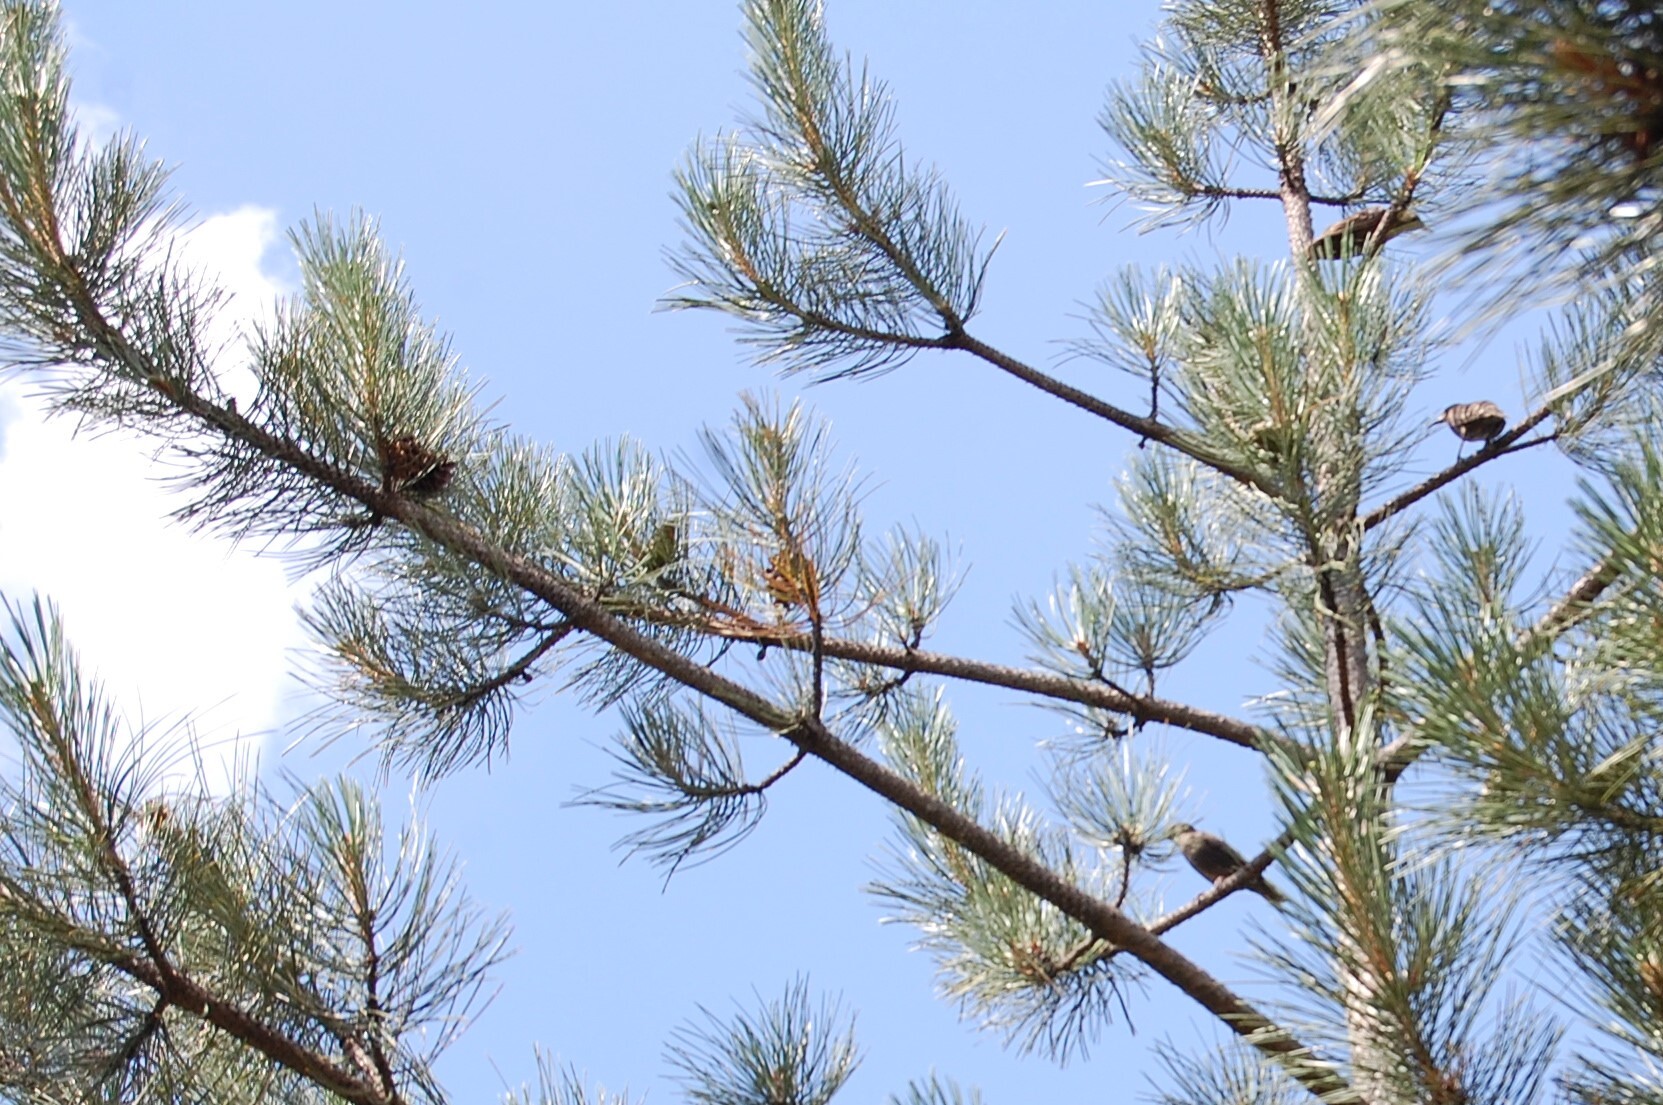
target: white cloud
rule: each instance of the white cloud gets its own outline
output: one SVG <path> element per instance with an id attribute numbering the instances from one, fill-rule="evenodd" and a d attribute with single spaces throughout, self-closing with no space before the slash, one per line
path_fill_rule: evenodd
<path id="1" fill-rule="evenodd" d="M 0 393 L 0 586 L 16 601 L 37 590 L 56 601 L 86 670 L 98 674 L 129 718 L 151 720 L 191 713 L 198 715 L 205 738 L 255 737 L 275 726 L 288 683 L 289 651 L 302 640 L 292 608 L 299 594 L 277 562 L 173 523 L 165 517 L 184 501 L 163 487 L 143 441 L 127 434 L 75 435 L 71 419 L 45 417 L 43 403 L 29 396 L 27 384 L 9 383 Z M 281 290 L 260 265 L 276 236 L 274 212 L 250 207 L 207 219 L 182 237 L 180 255 L 234 293 L 215 337 L 230 342 L 239 325 L 269 312 Z M 228 741 L 216 744 L 216 768 L 235 751 Z M 239 344 L 229 343 L 224 357 L 234 365 L 242 358 Z"/>
<path id="2" fill-rule="evenodd" d="M 253 378 L 242 366 L 243 352 L 240 338 L 252 321 L 268 321 L 278 298 L 285 290 L 261 267 L 267 253 L 278 237 L 275 211 L 247 205 L 232 212 L 207 218 L 180 238 L 180 257 L 188 267 L 209 276 L 232 297 L 208 330 L 209 345 L 225 347 L 220 366 L 227 388 L 245 402 L 252 398 Z"/>

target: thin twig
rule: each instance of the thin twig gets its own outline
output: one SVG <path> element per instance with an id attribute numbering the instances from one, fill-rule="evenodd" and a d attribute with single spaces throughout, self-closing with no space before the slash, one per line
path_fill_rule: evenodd
<path id="1" fill-rule="evenodd" d="M 433 706 L 436 711 L 468 708 L 485 696 L 513 682 L 529 678 L 530 669 L 535 663 L 573 632 L 575 627 L 568 623 L 562 623 L 550 628 L 540 641 L 492 677 L 447 697 Z"/>
<path id="2" fill-rule="evenodd" d="M 1189 189 L 1192 195 L 1224 199 L 1260 199 L 1280 201 L 1283 197 L 1279 190 L 1230 187 L 1221 185 L 1195 184 Z M 1358 191 L 1342 196 L 1314 194 L 1309 196 L 1309 202 L 1325 206 L 1343 207 L 1358 203 L 1365 198 L 1365 193 Z"/>
<path id="3" fill-rule="evenodd" d="M 962 349 L 1051 396 L 1148 439 L 1168 446 L 1204 464 L 1225 476 L 1274 498 L 1282 498 L 1284 493 L 1280 483 L 1264 473 L 1237 464 L 1221 456 L 1194 435 L 1176 427 L 1135 414 L 1100 399 L 1036 369 L 967 333 L 960 332 L 942 338 L 942 347 Z"/>
<path id="4" fill-rule="evenodd" d="M 1290 828 L 1280 834 L 1257 855 L 1228 877 L 1217 881 L 1193 900 L 1144 926 L 1153 934 L 1160 936 L 1187 920 L 1199 914 L 1219 901 L 1256 881 L 1284 850 L 1292 843 L 1293 833 Z"/>
<path id="5" fill-rule="evenodd" d="M 1100 681 L 1077 679 L 1048 672 L 1024 669 L 924 650 L 883 645 L 874 642 L 827 637 L 822 644 L 826 657 L 890 668 L 911 673 L 930 674 L 1044 696 L 1123 713 L 1144 722 L 1158 722 L 1216 738 L 1244 748 L 1261 751 L 1273 746 L 1291 746 L 1286 739 L 1274 731 L 1205 709 L 1149 695 L 1135 695 Z M 807 635 L 799 633 L 766 638 L 767 645 L 805 651 L 813 646 Z"/>

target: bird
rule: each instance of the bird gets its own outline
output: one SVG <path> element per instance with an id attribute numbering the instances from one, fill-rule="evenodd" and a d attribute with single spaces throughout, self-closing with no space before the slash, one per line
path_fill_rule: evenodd
<path id="1" fill-rule="evenodd" d="M 788 547 L 776 552 L 763 572 L 764 587 L 780 610 L 795 606 L 805 607 L 811 614 L 818 614 L 820 594 L 817 570 L 814 562 L 806 552 L 794 547 Z"/>
<path id="2" fill-rule="evenodd" d="M 1501 433 L 1506 424 L 1506 416 L 1494 402 L 1482 401 L 1454 404 L 1448 407 L 1428 425 L 1446 424 L 1463 441 L 1488 441 Z"/>
<path id="3" fill-rule="evenodd" d="M 1383 218 L 1391 216 L 1386 228 L 1378 234 L 1379 245 L 1405 232 L 1426 226 L 1417 215 L 1407 210 L 1397 211 L 1388 207 L 1374 207 L 1357 212 L 1342 219 L 1330 226 L 1313 241 L 1308 251 L 1308 258 L 1314 261 L 1362 255 L 1368 242 L 1374 239 Z"/>
<path id="4" fill-rule="evenodd" d="M 1186 822 L 1174 826 L 1170 834 L 1186 859 L 1199 874 L 1215 882 L 1222 880 L 1234 874 L 1247 863 L 1242 856 L 1222 838 L 1199 830 Z M 1244 885 L 1275 905 L 1286 903 L 1286 896 L 1261 874 Z"/>
<path id="5" fill-rule="evenodd" d="M 674 521 L 660 523 L 654 530 L 646 547 L 642 563 L 643 570 L 649 574 L 659 572 L 666 568 L 680 557 L 680 528 Z"/>

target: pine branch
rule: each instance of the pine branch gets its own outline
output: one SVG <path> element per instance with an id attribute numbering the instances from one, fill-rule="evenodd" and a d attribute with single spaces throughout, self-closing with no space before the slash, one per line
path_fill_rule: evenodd
<path id="1" fill-rule="evenodd" d="M 1128 715 L 1139 723 L 1157 722 L 1207 735 L 1246 749 L 1258 750 L 1287 741 L 1274 732 L 1228 716 L 1151 695 L 1135 695 L 1106 684 L 929 651 L 840 638 L 827 638 L 823 644 L 826 657 L 889 668 L 903 672 L 935 675 L 1035 694 L 1057 700 L 1099 707 Z M 771 646 L 806 651 L 811 644 L 804 634 L 781 634 L 762 638 L 747 634 L 741 639 L 761 641 Z"/>
<path id="2" fill-rule="evenodd" d="M 1315 1093 L 1331 1093 L 1343 1087 L 1336 1075 L 1304 1065 L 1307 1049 L 1207 973 L 1108 904 L 1098 900 L 981 825 L 833 735 L 820 719 L 787 709 L 636 630 L 543 565 L 489 542 L 483 535 L 386 480 L 377 483 L 312 455 L 301 443 L 269 431 L 238 412 L 233 403 L 215 403 L 157 366 L 109 320 L 53 229 L 41 244 L 46 268 L 65 275 L 64 291 L 95 356 L 119 377 L 146 382 L 171 406 L 216 433 L 279 463 L 329 491 L 362 504 L 373 518 L 394 520 L 550 604 L 574 626 L 693 691 L 769 729 L 972 852 L 1013 881 L 1084 924 L 1101 939 L 1125 948 L 1271 1057 L 1281 1060 Z M 117 965 L 180 1008 L 196 1014 L 337 1094 L 369 1105 L 386 1105 L 395 1100 L 379 1088 L 368 1086 L 200 986 L 168 963 L 158 942 L 150 940 L 153 961 L 130 958 Z M 1171 438 L 1164 427 L 1115 411 L 1135 426 Z M 952 331 L 962 333 L 962 321 L 935 302 Z M 55 208 L 50 195 L 38 196 L 39 209 L 51 215 Z M 873 224 L 866 232 L 887 251 Z M 985 356 L 994 351 L 978 344 L 970 347 Z M 1024 376 L 1021 366 L 1009 362 L 1004 367 Z"/>
<path id="3" fill-rule="evenodd" d="M 1343 1082 L 1330 1072 L 1299 1065 L 1308 1050 L 1207 973 L 1108 904 L 1089 895 L 988 830 L 833 735 L 819 719 L 798 717 L 741 685 L 639 633 L 541 567 L 483 541 L 477 533 L 434 509 L 338 473 L 333 488 L 453 549 L 539 597 L 564 614 L 575 625 L 692 690 L 769 729 L 962 846 L 1020 885 L 1087 926 L 1099 938 L 1124 948 L 1226 1023 L 1228 1027 L 1271 1057 L 1291 1064 L 1290 1073 L 1317 1094 L 1343 1089 Z"/>
<path id="4" fill-rule="evenodd" d="M 1549 609 L 1529 628 L 1516 637 L 1514 645 L 1521 653 L 1547 647 L 1591 613 L 1591 605 L 1622 576 L 1622 565 L 1615 556 L 1607 556 L 1585 571 Z M 1382 748 L 1376 757 L 1387 782 L 1395 782 L 1427 748 L 1419 731 L 1411 727 Z M 1613 810 L 1609 812 L 1614 822 L 1623 823 L 1641 831 L 1655 831 L 1648 819 Z"/>
<path id="5" fill-rule="evenodd" d="M 966 333 L 950 334 L 942 340 L 945 346 L 966 350 L 1011 375 L 1082 410 L 1136 433 L 1142 438 L 1158 442 L 1190 457 L 1230 478 L 1274 498 L 1282 498 L 1286 493 L 1277 482 L 1256 471 L 1231 462 L 1185 431 L 1153 419 L 1137 415 L 1108 403 L 1046 374 Z"/>
<path id="6" fill-rule="evenodd" d="M 69 780 L 96 839 L 100 862 L 114 883 L 144 949 L 144 958 L 109 949 L 96 939 L 74 941 L 84 951 L 154 990 L 161 1005 L 174 1007 L 204 1019 L 275 1062 L 324 1088 L 360 1105 L 402 1105 L 403 1100 L 389 1078 L 377 1087 L 354 1077 L 335 1063 L 191 979 L 176 963 L 151 920 L 138 891 L 132 871 L 116 847 L 116 829 L 102 816 L 106 804 L 63 735 L 57 731 L 44 684 L 36 684 L 35 716 L 55 746 L 58 768 Z"/>
<path id="7" fill-rule="evenodd" d="M 133 956 L 119 956 L 107 960 L 108 964 L 156 992 L 168 1005 L 194 1015 L 309 1082 L 356 1105 L 403 1105 L 404 1099 L 395 1091 L 387 1092 L 354 1075 L 330 1059 L 305 1046 L 175 969 L 164 970 L 153 962 Z"/>
<path id="8" fill-rule="evenodd" d="M 1528 416 L 1512 429 L 1493 438 L 1481 449 L 1376 507 L 1363 516 L 1361 523 L 1365 532 L 1374 528 L 1458 479 L 1469 472 L 1500 457 L 1554 441 L 1555 434 L 1527 441 L 1520 440 L 1544 420 L 1554 414 L 1555 407 L 1543 406 Z"/>
<path id="9" fill-rule="evenodd" d="M 1369 601 L 1354 563 L 1356 551 L 1346 527 L 1349 516 L 1339 525 L 1330 525 L 1328 534 L 1307 528 L 1308 559 L 1318 586 L 1324 637 L 1324 671 L 1329 702 L 1346 739 L 1352 732 L 1357 710 L 1370 689 L 1371 675 L 1367 645 L 1360 638 Z M 1303 259 L 1311 253 L 1313 238 L 1310 185 L 1306 174 L 1305 140 L 1295 121 L 1303 122 L 1309 110 L 1295 102 L 1295 81 L 1289 70 L 1281 0 L 1262 0 L 1260 7 L 1260 41 L 1258 45 L 1271 95 L 1275 163 L 1292 258 Z M 1344 513 L 1354 514 L 1354 501 Z"/>
<path id="10" fill-rule="evenodd" d="M 328 466 L 227 409 L 186 393 L 177 397 L 180 408 L 390 520 L 396 520 L 544 600 L 576 626 L 692 690 L 768 728 L 966 848 L 1017 883 L 1081 922 L 1102 940 L 1123 947 L 1273 1058 L 1294 1062 L 1309 1052 L 1222 984 L 1108 904 L 1095 899 L 987 830 L 832 735 L 818 719 L 804 719 L 687 657 L 639 633 L 538 564 L 487 542 L 475 531 L 419 501 Z M 1333 1074 L 1301 1067 L 1291 1072 L 1316 1093 L 1328 1093 L 1343 1085 Z"/>
<path id="11" fill-rule="evenodd" d="M 1274 133 L 1273 140 L 1278 180 L 1278 194 L 1282 202 L 1287 225 L 1291 255 L 1297 258 L 1306 256 L 1313 240 L 1309 185 L 1306 175 L 1302 138 L 1287 132 L 1285 121 L 1293 117 L 1294 107 L 1289 101 L 1294 91 L 1288 68 L 1282 24 L 1280 0 L 1263 0 L 1261 7 L 1262 39 L 1259 46 L 1266 69 L 1271 96 Z"/>
<path id="12" fill-rule="evenodd" d="M 532 678 L 531 671 L 536 662 L 566 639 L 574 629 L 570 625 L 561 624 L 544 629 L 542 639 L 506 666 L 496 675 L 475 685 L 458 690 L 448 700 L 435 704 L 435 709 L 466 709 L 479 700 L 517 681 L 527 681 Z"/>
<path id="13" fill-rule="evenodd" d="M 363 1073 L 376 1079 L 382 1092 L 390 1095 L 395 1093 L 396 1084 L 391 1063 L 382 1039 L 386 1011 L 381 994 L 382 955 L 377 933 L 375 904 L 368 899 L 367 888 L 359 878 L 352 878 L 350 889 L 351 906 L 357 923 L 356 935 L 363 946 L 364 1011 L 367 1019 L 367 1048 L 358 1031 L 339 1035 L 343 1050 L 361 1066 L 369 1066 Z M 367 1050 L 367 1063 L 355 1052 Z"/>
<path id="14" fill-rule="evenodd" d="M 1164 934 L 1239 890 L 1246 888 L 1257 882 L 1268 868 L 1293 841 L 1294 832 L 1290 829 L 1284 831 L 1261 851 L 1228 877 L 1216 881 L 1206 890 L 1184 905 L 1146 924 L 1147 931 L 1158 936 Z"/>
<path id="15" fill-rule="evenodd" d="M 479 532 L 416 498 L 320 461 L 301 446 L 252 423 L 230 404 L 219 405 L 181 387 L 170 386 L 164 393 L 168 401 L 209 428 L 283 464 L 333 492 L 363 505 L 374 516 L 396 521 L 545 601 L 576 627 L 695 692 L 771 730 L 971 851 L 997 870 L 1090 928 L 1099 938 L 1126 949 L 1270 1057 L 1289 1064 L 1290 1073 L 1318 1095 L 1344 1088 L 1332 1072 L 1302 1064 L 1309 1050 L 1211 976 L 1105 902 L 1096 899 L 991 832 L 833 735 L 818 718 L 804 718 L 634 629 L 542 565 L 487 541 Z M 78 294 L 75 307 L 106 358 L 142 379 L 156 374 L 147 359 L 103 317 L 96 303 Z M 184 1008 L 206 1010 L 244 1034 L 254 1031 L 241 1011 L 220 1008 L 186 979 L 168 999 Z M 384 1105 L 385 1099 L 350 1082 L 357 1100 Z M 257 1034 L 255 1043 L 278 1047 Z"/>
<path id="16" fill-rule="evenodd" d="M 30 244 L 83 336 L 60 341 L 111 369 L 109 378 L 86 385 L 84 396 L 108 386 L 111 398 L 102 412 L 143 413 L 119 390 L 136 391 L 179 425 L 193 419 L 237 448 L 270 459 L 337 497 L 363 504 L 375 526 L 391 521 L 456 556 L 456 564 L 478 566 L 559 612 L 564 618 L 529 652 L 477 688 L 480 694 L 498 690 L 568 635 L 585 634 L 610 646 L 607 658 L 636 664 L 778 735 L 794 747 L 787 764 L 744 792 L 759 794 L 811 755 L 886 800 L 1085 928 L 1091 935 L 1062 965 L 1078 966 L 1094 955 L 1130 954 L 1185 992 L 1325 1101 L 1358 1101 L 1359 1094 L 1291 1035 L 1159 938 L 1163 933 L 1256 879 L 1293 837 L 1286 833 L 1241 870 L 1168 916 L 1142 927 L 1120 910 L 1130 884 L 1130 864 L 1122 867 L 1119 899 L 1109 904 L 1070 877 L 1071 867 L 1048 864 L 1036 851 L 1014 844 L 970 811 L 943 800 L 839 735 L 823 716 L 826 660 L 844 660 L 903 673 L 928 673 L 1093 706 L 1144 721 L 1159 721 L 1297 762 L 1300 746 L 1272 731 L 1229 717 L 1126 690 L 1106 678 L 1080 679 L 917 650 L 926 618 L 918 617 L 911 638 L 903 630 L 883 636 L 909 645 L 884 645 L 829 637 L 817 598 L 797 602 L 807 613 L 807 630 L 735 614 L 728 625 L 696 618 L 713 610 L 666 572 L 644 603 L 603 593 L 612 582 L 589 588 L 553 566 L 543 552 L 518 554 L 485 523 L 473 527 L 444 512 L 441 504 L 390 477 L 377 482 L 308 438 L 305 425 L 295 431 L 245 415 L 173 365 L 152 362 L 140 328 L 125 335 L 114 322 L 123 312 L 102 307 L 98 289 L 76 269 L 73 251 L 63 249 L 50 194 L 0 197 L 0 209 L 15 226 L 31 229 Z M 750 299 L 723 299 L 720 288 L 701 304 L 763 314 L 760 304 L 784 318 L 780 346 L 788 357 L 794 340 L 808 347 L 829 334 L 823 349 L 864 351 L 876 363 L 889 363 L 924 348 L 964 350 L 1047 394 L 1177 452 L 1288 507 L 1283 520 L 1299 542 L 1288 560 L 1313 573 L 1314 595 L 1299 593 L 1293 602 L 1313 601 L 1324 633 L 1312 650 L 1316 677 L 1305 682 L 1320 697 L 1325 679 L 1338 737 L 1351 738 L 1370 728 L 1366 711 L 1381 692 L 1370 683 L 1369 650 L 1385 647 L 1362 536 L 1485 462 L 1553 439 L 1520 439 L 1551 412 L 1545 406 L 1523 424 L 1469 458 L 1363 515 L 1356 509 L 1363 478 L 1342 462 L 1314 471 L 1308 488 L 1293 459 L 1273 479 L 1252 462 L 1222 454 L 1202 435 L 1156 419 L 1153 402 L 1147 419 L 1102 401 L 971 337 L 966 328 L 980 283 L 975 269 L 962 288 L 930 272 L 930 254 L 906 241 L 906 228 L 870 197 L 848 152 L 821 132 L 821 89 L 790 63 L 791 40 L 778 44 L 784 62 L 768 73 L 785 79 L 783 103 L 802 148 L 802 162 L 788 166 L 819 189 L 832 233 L 858 241 L 861 261 L 886 270 L 900 307 L 888 318 L 880 310 L 841 318 L 777 284 L 739 252 L 728 259 L 749 285 Z M 1295 258 L 1303 257 L 1311 242 L 1311 205 L 1336 202 L 1311 193 L 1306 161 L 1310 139 L 1303 132 L 1310 113 L 1303 73 L 1292 73 L 1284 16 L 1296 6 L 1274 0 L 1249 1 L 1234 10 L 1256 7 L 1263 30 L 1257 46 L 1272 104 L 1278 190 L 1213 188 L 1214 198 L 1277 198 L 1283 205 Z M 793 650 L 809 657 L 810 687 L 805 704 L 786 704 L 673 647 L 652 631 L 668 626 Z M 303 1048 L 279 1061 L 350 1100 L 394 1101 L 393 1058 L 379 1048 L 380 969 L 372 916 L 363 914 L 370 1038 L 367 1050 L 358 1031 L 336 1037 L 369 1082 L 352 1082 L 352 1073 Z M 174 970 L 156 933 L 147 929 L 131 881 L 119 886 L 146 952 L 116 966 L 159 992 L 161 1001 L 210 1019 L 228 1016 L 203 988 Z M 1527 641 L 1550 641 L 1571 627 L 1619 576 L 1610 557 L 1593 566 L 1526 634 Z M 1436 144 L 1447 105 L 1435 113 L 1421 160 L 1409 169 L 1361 254 L 1370 257 L 1383 244 L 1391 213 L 1406 212 Z M 1389 784 L 1418 753 L 1408 733 L 1384 749 L 1359 749 L 1358 762 Z M 753 3 L 753 22 L 767 30 L 758 10 L 779 22 L 783 10 L 804 21 L 819 18 L 813 4 L 765 6 Z M 1429 1084 L 1442 1075 L 1433 1047 L 1416 1035 L 1408 1048 Z M 284 1040 L 255 1040 L 261 1025 L 231 1009 L 244 1039 L 274 1058 Z M 1384 957 L 1393 931 L 1390 925 L 1359 935 L 1359 946 Z M 1654 820 L 1613 805 L 1624 826 L 1651 832 Z M 779 529 L 780 552 L 802 557 L 797 535 Z M 1408 1032 L 1426 1029 L 1415 1013 L 1392 1009 Z M 1352 1065 L 1367 1067 L 1366 1034 L 1359 1031 Z M 1308 440 L 1272 441 L 1290 456 Z M 1367 900 L 1372 888 L 1355 882 L 1341 888 Z M 1326 495 L 1334 501 L 1328 515 L 1309 509 Z M 1362 424 L 1354 417 L 1337 431 L 1361 434 Z M 788 604 L 808 593 L 774 590 Z M 671 527 L 669 557 L 676 557 L 677 535 Z M 1152 397 L 1165 384 L 1151 372 Z M 345 1078 L 346 1092 L 323 1079 Z M 1347 901 L 1359 911 L 1380 903 Z M 937 337 L 926 333 L 938 320 L 943 332 Z M 286 520 L 276 509 L 274 528 Z M 47 178 L 44 160 L 36 177 Z"/>
<path id="17" fill-rule="evenodd" d="M 1223 199 L 1259 199 L 1281 201 L 1285 198 L 1280 190 L 1247 188 L 1201 184 L 1195 188 L 1196 194 L 1204 197 Z M 1354 205 L 1366 197 L 1361 191 L 1343 195 L 1311 194 L 1308 199 L 1311 203 L 1324 206 L 1343 207 Z"/>
<path id="18" fill-rule="evenodd" d="M 1289 1073 L 1315 1095 L 1330 1094 L 1333 1101 L 1345 1101 L 1345 1082 L 1330 1070 L 1309 1062 L 1311 1051 L 1198 966 L 1106 902 L 1091 896 L 945 802 L 904 779 L 830 734 L 819 721 L 805 722 L 782 735 L 929 826 L 1012 880 L 1086 926 L 1098 939 L 1125 950 L 1189 996 L 1269 1058 L 1284 1064 Z"/>
<path id="19" fill-rule="evenodd" d="M 917 648 L 916 639 L 904 645 L 886 645 L 877 641 L 823 636 L 817 645 L 813 634 L 777 623 L 760 623 L 735 608 L 679 589 L 675 594 L 711 616 L 698 618 L 641 604 L 613 605 L 612 610 L 651 624 L 695 629 L 717 638 L 812 654 L 818 650 L 825 657 L 904 672 L 902 678 L 872 690 L 874 694 L 897 689 L 912 674 L 932 674 L 967 682 L 1026 692 L 1054 700 L 1101 708 L 1131 717 L 1135 726 L 1158 722 L 1209 736 L 1258 752 L 1276 744 L 1292 751 L 1294 746 L 1276 732 L 1227 715 L 1149 694 L 1137 695 L 1101 677 L 1086 679 Z"/>
<path id="20" fill-rule="evenodd" d="M 1613 557 L 1605 557 L 1584 572 L 1537 622 L 1530 631 L 1530 638 L 1555 638 L 1578 624 L 1590 611 L 1591 604 L 1622 576 L 1620 563 Z"/>

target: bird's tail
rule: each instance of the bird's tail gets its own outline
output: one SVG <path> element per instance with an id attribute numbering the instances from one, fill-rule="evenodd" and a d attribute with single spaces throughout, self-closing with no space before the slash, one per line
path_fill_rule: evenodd
<path id="1" fill-rule="evenodd" d="M 1288 901 L 1286 895 L 1266 879 L 1261 878 L 1250 885 L 1249 887 L 1274 905 L 1282 905 Z"/>

